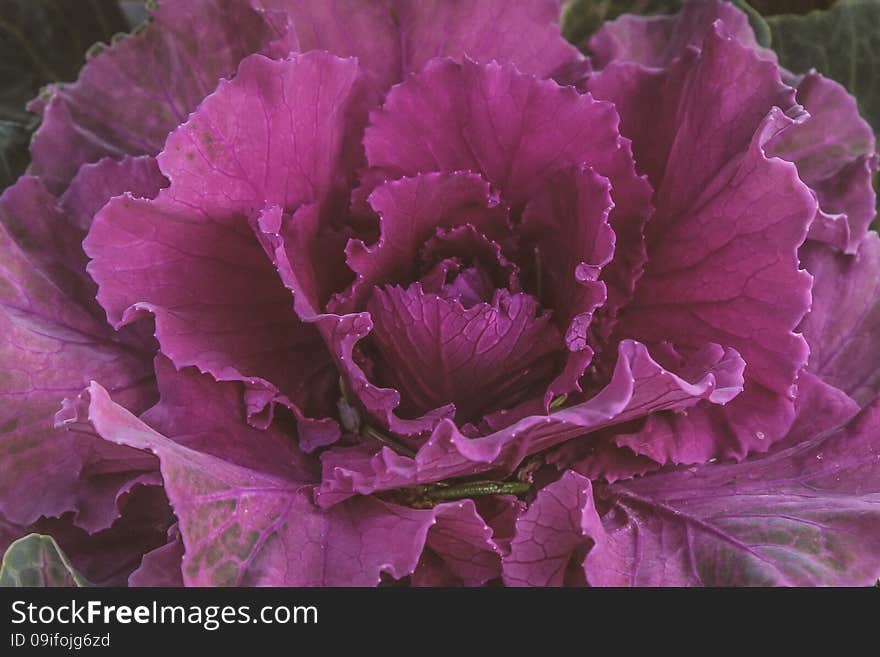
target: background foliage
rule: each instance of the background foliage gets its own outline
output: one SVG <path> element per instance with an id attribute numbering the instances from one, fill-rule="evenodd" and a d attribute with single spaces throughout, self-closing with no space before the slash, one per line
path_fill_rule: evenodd
<path id="1" fill-rule="evenodd" d="M 12 183 L 24 170 L 28 162 L 27 149 L 31 134 L 37 126 L 36 118 L 26 110 L 26 105 L 45 84 L 75 79 L 90 48 L 96 43 L 110 41 L 114 34 L 131 30 L 134 21 L 143 20 L 142 3 L 114 0 L 0 0 L 0 190 Z"/>

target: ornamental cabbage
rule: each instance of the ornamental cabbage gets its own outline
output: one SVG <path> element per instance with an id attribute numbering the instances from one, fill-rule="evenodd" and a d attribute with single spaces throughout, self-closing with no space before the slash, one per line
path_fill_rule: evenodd
<path id="1" fill-rule="evenodd" d="M 794 76 L 757 42 L 745 13 L 720 0 L 688 1 L 678 15 L 608 21 L 589 41 L 590 58 L 561 38 L 558 0 L 168 0 L 159 2 L 146 29 L 91 57 L 75 83 L 54 87 L 30 105 L 43 121 L 32 143 L 30 170 L 0 198 L 0 360 L 3 376 L 0 416 L 0 527 L 3 544 L 33 530 L 53 535 L 82 575 L 98 584 L 223 586 L 528 585 L 867 585 L 880 574 L 880 238 L 868 228 L 874 216 L 875 139 L 846 89 L 816 72 Z"/>

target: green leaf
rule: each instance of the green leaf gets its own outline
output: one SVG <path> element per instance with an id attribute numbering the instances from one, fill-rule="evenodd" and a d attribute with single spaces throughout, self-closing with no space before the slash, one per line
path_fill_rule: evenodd
<path id="1" fill-rule="evenodd" d="M 129 25 L 116 0 L 0 0 L 0 191 L 15 180 L 27 165 L 29 136 L 35 125 L 25 106 L 44 85 L 54 82 L 74 80 L 82 65 L 85 53 L 94 42 L 108 40 L 117 32 L 129 30 Z"/>
<path id="2" fill-rule="evenodd" d="M 134 28 L 141 24 L 148 19 L 148 15 L 146 9 L 144 0 L 119 0 L 120 7 L 125 16 L 130 28 Z"/>
<path id="3" fill-rule="evenodd" d="M 26 167 L 28 163 L 28 145 L 32 129 L 30 125 L 12 121 L 5 121 L 0 118 L 0 191 L 10 181 L 14 181 Z"/>
<path id="4" fill-rule="evenodd" d="M 772 32 L 772 43 L 782 65 L 796 73 L 803 73 L 813 68 L 843 84 L 857 99 L 860 111 L 876 131 L 880 130 L 880 0 L 841 0 L 829 10 L 812 12 L 804 15 L 779 15 L 765 18 Z"/>
<path id="5" fill-rule="evenodd" d="M 569 42 L 579 45 L 599 28 L 604 21 L 612 20 L 626 13 L 650 15 L 654 14 L 673 13 L 681 7 L 682 0 L 572 0 L 564 7 L 561 19 L 561 23 L 563 35 Z"/>
<path id="6" fill-rule="evenodd" d="M 745 0 L 733 0 L 733 4 L 742 11 L 747 14 L 750 25 L 755 34 L 757 43 L 762 47 L 769 48 L 772 40 L 772 35 L 769 26 L 763 17 L 750 3 Z"/>
<path id="7" fill-rule="evenodd" d="M 75 570 L 52 537 L 33 533 L 17 540 L 8 547 L 0 565 L 0 587 L 88 587 L 93 585 Z"/>
<path id="8" fill-rule="evenodd" d="M 834 4 L 836 0 L 749 0 L 749 4 L 762 15 L 766 16 L 780 14 L 804 14 L 817 9 L 828 9 Z"/>

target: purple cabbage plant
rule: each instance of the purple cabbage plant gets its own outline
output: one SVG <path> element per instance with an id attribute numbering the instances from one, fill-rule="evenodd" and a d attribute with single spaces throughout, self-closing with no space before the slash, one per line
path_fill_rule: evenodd
<path id="1" fill-rule="evenodd" d="M 82 574 L 96 584 L 288 586 L 461 585 L 868 585 L 880 574 L 880 238 L 867 228 L 874 216 L 875 136 L 844 87 L 816 72 L 794 76 L 758 44 L 745 14 L 727 2 L 691 0 L 676 16 L 622 17 L 606 24 L 589 40 L 590 58 L 561 38 L 558 0 L 160 0 L 146 29 L 91 57 L 75 83 L 55 86 L 30 104 L 43 120 L 31 146 L 31 168 L 0 198 L 0 392 L 0 547 L 29 532 L 50 533 Z"/>

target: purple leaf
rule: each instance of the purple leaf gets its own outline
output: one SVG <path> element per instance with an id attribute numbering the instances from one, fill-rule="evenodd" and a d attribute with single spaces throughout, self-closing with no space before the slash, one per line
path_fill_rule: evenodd
<path id="1" fill-rule="evenodd" d="M 814 277 L 812 308 L 800 328 L 810 345 L 811 351 L 808 369 L 823 380 L 847 393 L 863 407 L 871 403 L 880 391 L 880 342 L 877 335 L 880 318 L 880 240 L 875 233 L 870 233 L 862 240 L 855 255 L 842 254 L 823 244 L 809 243 L 800 250 L 804 265 Z"/>
<path id="2" fill-rule="evenodd" d="M 607 510 L 602 517 L 606 535 L 594 538 L 598 547 L 587 555 L 584 565 L 587 581 L 595 585 L 799 585 L 864 586 L 874 584 L 880 575 L 880 537 L 875 530 L 880 517 L 880 447 L 878 443 L 880 415 L 876 403 L 845 427 L 764 457 L 734 465 L 709 465 L 657 474 L 632 482 L 597 488 L 598 504 Z"/>
<path id="3" fill-rule="evenodd" d="M 745 390 L 738 400 L 723 409 L 696 408 L 687 416 L 664 421 L 666 438 L 651 436 L 644 439 L 655 451 L 646 454 L 663 462 L 700 463 L 717 456 L 741 458 L 751 451 L 763 451 L 785 435 L 794 416 L 792 387 L 808 356 L 806 341 L 793 332 L 810 305 L 810 277 L 799 269 L 797 250 L 817 209 L 814 195 L 798 178 L 795 166 L 764 154 L 768 142 L 797 124 L 779 108 L 794 110 L 793 90 L 781 83 L 776 67 L 727 35 L 720 24 L 713 26 L 700 51 L 690 50 L 666 72 L 658 98 L 671 112 L 652 118 L 657 139 L 635 138 L 637 159 L 646 148 L 649 175 L 657 185 L 657 211 L 648 228 L 648 265 L 616 334 L 650 343 L 667 340 L 681 346 L 712 342 L 735 348 L 747 362 Z M 589 84 L 598 96 L 617 100 L 617 91 L 625 96 L 631 87 L 618 85 L 619 75 L 628 73 L 611 65 Z M 637 108 L 630 98 L 621 104 L 624 133 L 645 118 L 626 112 Z"/>
<path id="4" fill-rule="evenodd" d="M 219 80 L 234 74 L 242 58 L 266 48 L 279 36 L 270 23 L 241 0 L 187 0 L 183 2 L 161 2 L 153 14 L 153 20 L 142 33 L 124 38 L 90 58 L 76 82 L 50 88 L 48 97 L 38 97 L 29 107 L 42 115 L 42 122 L 31 147 L 32 162 L 29 172 L 40 177 L 54 194 L 62 192 L 81 166 L 108 156 L 118 159 L 126 155 L 154 155 L 159 152 L 169 132 L 187 119 L 188 114 L 216 87 Z"/>
<path id="5" fill-rule="evenodd" d="M 135 333 L 115 334 L 103 320 L 103 313 L 94 301 L 94 285 L 83 272 L 85 258 L 80 245 L 84 233 L 77 220 L 76 199 L 98 203 L 101 191 L 87 186 L 87 175 L 80 176 L 59 204 L 36 178 L 23 177 L 0 198 L 0 250 L 3 254 L 0 287 L 0 360 L 4 364 L 1 391 L 4 401 L 0 408 L 0 457 L 5 475 L 0 479 L 0 512 L 16 524 L 29 525 L 42 516 L 58 516 L 74 510 L 76 523 L 91 532 L 107 528 L 119 514 L 118 504 L 122 496 L 138 483 L 158 484 L 154 460 L 139 453 L 111 446 L 86 435 L 71 434 L 54 428 L 54 417 L 65 397 L 73 397 L 93 378 L 101 378 L 127 407 L 138 413 L 153 403 L 155 391 L 152 367 L 153 345 Z M 105 172 L 103 194 L 132 184 L 132 170 L 125 164 Z M 145 193 L 155 194 L 158 190 L 135 176 Z"/>

